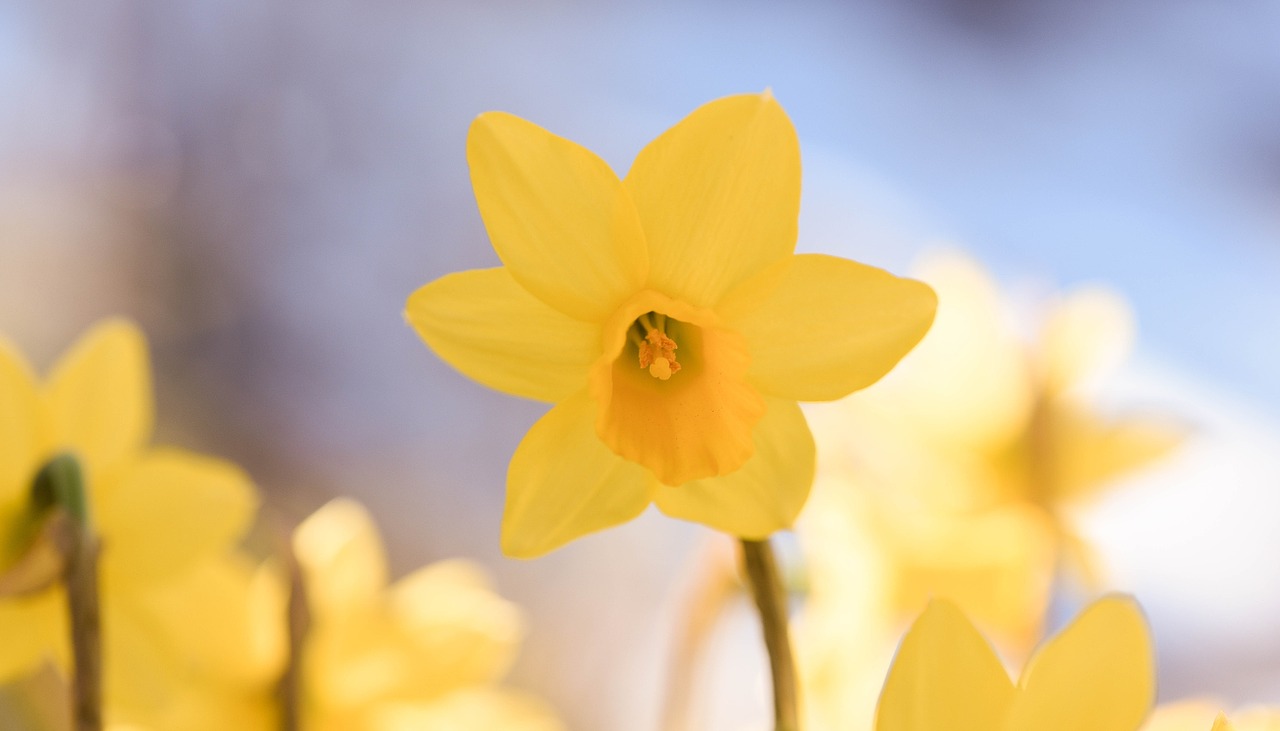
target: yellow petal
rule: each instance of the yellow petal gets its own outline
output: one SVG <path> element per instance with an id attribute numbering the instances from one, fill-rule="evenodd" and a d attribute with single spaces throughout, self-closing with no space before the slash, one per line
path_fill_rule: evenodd
<path id="1" fill-rule="evenodd" d="M 259 502 L 253 485 L 241 470 L 227 462 L 175 449 L 155 449 L 121 475 L 121 481 L 96 506 L 103 543 L 102 565 L 105 586 L 118 586 L 127 582 L 151 582 L 169 577 L 198 559 L 229 548 L 249 526 Z"/>
<path id="2" fill-rule="evenodd" d="M 1148 721 L 1143 727 L 1143 731 L 1203 731 L 1214 723 L 1214 719 L 1221 714 L 1220 710 L 1221 704 L 1215 701 L 1200 699 L 1192 699 L 1162 704 L 1156 707 Z"/>
<path id="3" fill-rule="evenodd" d="M 699 307 L 712 307 L 734 286 L 795 250 L 800 196 L 800 156 L 797 135 L 785 112 L 770 93 L 725 97 L 702 106 L 641 150 L 625 180 L 641 219 L 649 247 L 650 287 Z"/>
<path id="4" fill-rule="evenodd" d="M 93 490 L 93 479 L 119 464 L 121 460 L 141 449 L 151 434 L 153 422 L 153 411 L 150 372 L 145 337 L 134 324 L 122 320 L 109 320 L 96 326 L 83 336 L 57 364 L 46 386 L 56 448 L 74 450 L 83 461 Z"/>
<path id="5" fill-rule="evenodd" d="M 171 583 L 136 600 L 146 627 L 186 667 L 198 671 L 211 682 L 235 684 L 240 687 L 267 687 L 283 668 L 286 652 L 285 623 L 285 590 L 282 582 L 268 570 L 253 565 L 245 556 L 230 554 L 200 562 Z"/>
<path id="6" fill-rule="evenodd" d="M 898 423 L 905 433 L 931 446 L 991 452 L 1002 448 L 1024 430 L 1032 408 L 1033 386 L 1024 345 L 1005 320 L 1006 314 L 995 283 L 975 261 L 954 252 L 940 252 L 928 257 L 917 269 L 918 276 L 936 290 L 940 302 L 935 322 L 919 345 L 876 387 L 850 401 L 851 405 L 870 401 L 890 420 Z"/>
<path id="7" fill-rule="evenodd" d="M 1135 328 L 1133 314 L 1127 302 L 1120 294 L 1102 287 L 1094 286 L 1075 290 L 1051 312 L 1042 329 L 1043 375 L 1046 388 L 1055 394 L 1104 375 L 1118 366 L 1131 349 Z"/>
<path id="8" fill-rule="evenodd" d="M 1047 425 L 1054 440 L 1052 459 L 1056 470 L 1054 489 L 1057 498 L 1081 497 L 1095 492 L 1109 483 L 1156 461 L 1174 451 L 1184 438 L 1185 429 L 1169 421 L 1139 417 L 1124 419 L 1109 423 L 1088 411 L 1065 404 L 1052 412 L 1052 421 Z"/>
<path id="9" fill-rule="evenodd" d="M 1226 717 L 1224 713 L 1219 713 L 1215 719 L 1211 731 L 1233 731 L 1233 727 Z"/>
<path id="10" fill-rule="evenodd" d="M 887 676 L 876 713 L 876 731 L 998 731 L 1014 696 L 1015 690 L 995 653 L 964 615 L 955 606 L 944 600 L 935 600 L 930 603 L 905 636 Z"/>
<path id="11" fill-rule="evenodd" d="M 1259 706 L 1246 708 L 1233 713 L 1234 721 L 1225 725 L 1227 729 L 1237 728 L 1241 731 L 1275 731 L 1280 728 L 1280 710 L 1273 706 Z"/>
<path id="12" fill-rule="evenodd" d="M 312 612 L 322 618 L 344 614 L 352 609 L 375 603 L 387 584 L 387 564 L 381 539 L 372 517 L 360 503 L 346 498 L 338 498 L 327 503 L 301 523 L 294 532 L 293 547 L 296 558 L 303 571 Z"/>
<path id="13" fill-rule="evenodd" d="M 643 467 L 618 456 L 604 445 L 595 433 L 595 405 L 585 391 L 558 404 L 529 430 L 513 456 L 508 469 L 506 504 L 502 528 L 502 547 L 505 554 L 517 558 L 532 558 L 549 552 L 580 536 L 628 521 L 639 515 L 650 502 L 650 476 Z"/>
<path id="14" fill-rule="evenodd" d="M 814 254 L 793 256 L 772 271 L 765 272 L 730 295 L 719 309 L 728 324 L 746 336 L 752 357 L 750 375 L 762 391 L 775 396 L 804 401 L 834 400 L 875 383 L 920 341 L 933 321 L 938 298 L 928 285 L 842 258 Z"/>
<path id="15" fill-rule="evenodd" d="M 879 550 L 893 566 L 895 583 L 892 594 L 898 607 L 922 607 L 930 596 L 950 599 L 984 627 L 1001 632 L 995 639 L 1013 640 L 1014 646 L 1028 651 L 1038 638 L 1051 588 L 1056 544 L 1053 524 L 1042 511 L 1019 502 L 976 513 L 965 512 L 906 510 L 886 500 L 878 504 Z"/>
<path id="16" fill-rule="evenodd" d="M 493 112 L 480 115 L 471 126 L 467 152 L 476 199 L 494 248 L 517 282 L 539 299 L 567 315 L 589 321 L 602 321 L 626 298 L 642 287 L 647 273 L 647 256 L 641 226 L 630 198 L 619 179 L 602 159 L 584 148 L 517 117 Z"/>
<path id="17" fill-rule="evenodd" d="M 1006 726 L 1007 731 L 1134 731 L 1139 728 L 1151 710 L 1155 697 L 1154 651 L 1146 622 L 1138 605 L 1129 597 L 1111 596 L 1099 600 L 1086 609 L 1063 631 L 1037 652 L 1026 668 L 1019 683 L 1020 690 Z"/>
<path id="18" fill-rule="evenodd" d="M 405 640 L 404 646 L 411 651 L 412 671 L 405 675 L 416 697 L 429 698 L 454 689 L 498 680 L 510 669 L 524 634 L 524 621 L 518 608 L 493 592 L 480 568 L 466 561 L 454 560 L 439 562 L 413 572 L 393 586 L 391 596 L 391 615 Z"/>
<path id="19" fill-rule="evenodd" d="M 814 443 L 803 414 L 793 401 L 765 398 L 766 412 L 753 432 L 754 454 L 741 469 L 726 476 L 690 482 L 676 487 L 659 485 L 654 499 L 661 511 L 670 516 L 700 523 L 743 538 L 761 539 L 778 530 L 789 528 L 806 501 L 813 481 L 815 465 Z"/>
<path id="20" fill-rule="evenodd" d="M 419 703 L 384 703 L 374 708 L 369 715 L 368 731 L 464 731 L 488 729 L 507 731 L 564 731 L 564 726 L 544 701 L 525 693 L 493 687 L 476 687 L 448 694 L 431 702 Z"/>
<path id="21" fill-rule="evenodd" d="M 45 662 L 52 661 L 65 667 L 69 654 L 68 631 L 65 619 L 66 609 L 62 591 L 58 589 L 41 592 L 32 596 L 0 600 L 0 683 L 6 683 L 33 671 Z"/>
<path id="22" fill-rule="evenodd" d="M 606 324 L 605 352 L 590 374 L 590 392 L 598 407 L 596 427 L 600 439 L 618 455 L 640 464 L 666 485 L 679 485 L 694 480 L 728 474 L 741 468 L 753 453 L 752 431 L 764 412 L 764 402 L 746 377 L 750 360 L 744 340 L 737 333 L 717 326 L 715 315 L 646 290 L 623 307 Z M 637 344 L 626 335 L 636 318 L 651 311 L 667 316 L 665 330 L 678 346 L 674 352 L 682 369 L 662 381 L 640 365 Z"/>
<path id="23" fill-rule="evenodd" d="M 0 337 L 0 444 L 4 445 L 0 452 L 0 506 L 26 499 L 37 465 L 39 446 L 39 405 L 38 388 L 32 371 L 19 352 Z"/>
<path id="24" fill-rule="evenodd" d="M 422 338 L 445 361 L 469 377 L 485 385 L 512 395 L 552 402 L 561 400 L 583 388 L 591 362 L 600 355 L 600 327 L 573 319 L 539 300 L 514 281 L 507 267 L 450 274 L 420 288 L 410 296 L 404 316 Z"/>

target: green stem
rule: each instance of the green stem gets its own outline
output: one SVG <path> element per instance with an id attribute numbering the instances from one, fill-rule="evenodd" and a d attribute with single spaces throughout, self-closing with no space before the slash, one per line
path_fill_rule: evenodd
<path id="1" fill-rule="evenodd" d="M 743 539 L 741 543 L 745 570 L 751 592 L 761 618 L 764 639 L 769 658 L 772 678 L 775 719 L 775 731 L 799 731 L 796 672 L 789 638 L 787 597 L 778 571 L 776 559 L 768 540 L 756 541 Z"/>
<path id="2" fill-rule="evenodd" d="M 77 731 L 102 731 L 102 662 L 100 612 L 97 568 L 98 544 L 93 531 L 88 497 L 79 463 L 71 455 L 59 455 L 48 462 L 37 475 L 33 488 L 33 498 L 37 509 L 51 508 L 48 519 L 63 522 L 62 529 L 57 532 L 66 560 L 62 578 L 66 589 L 74 667 L 71 684 L 73 728 Z"/>

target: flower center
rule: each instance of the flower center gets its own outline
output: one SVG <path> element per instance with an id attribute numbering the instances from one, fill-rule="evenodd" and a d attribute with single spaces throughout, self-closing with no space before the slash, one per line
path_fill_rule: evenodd
<path id="1" fill-rule="evenodd" d="M 665 381 L 681 370 L 681 365 L 676 358 L 675 351 L 679 346 L 665 331 L 668 318 L 664 314 L 649 312 L 637 318 L 628 332 L 628 336 L 637 347 L 639 367 L 647 370 L 652 377 Z"/>
<path id="2" fill-rule="evenodd" d="M 743 337 L 721 325 L 715 312 L 691 306 L 646 289 L 622 305 L 602 328 L 602 351 L 589 376 L 590 395 L 597 403 L 596 431 L 602 442 L 619 456 L 644 466 L 663 484 L 673 486 L 730 473 L 742 467 L 754 452 L 753 429 L 765 412 L 764 402 L 746 377 L 750 360 Z"/>

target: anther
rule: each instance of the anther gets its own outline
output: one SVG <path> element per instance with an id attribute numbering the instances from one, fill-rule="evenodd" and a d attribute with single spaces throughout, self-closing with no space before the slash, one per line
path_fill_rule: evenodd
<path id="1" fill-rule="evenodd" d="M 651 376 L 665 381 L 681 369 L 674 352 L 678 346 L 664 331 L 666 322 L 666 315 L 656 314 L 657 325 L 651 317 L 649 312 L 637 319 L 636 325 L 645 331 L 643 340 L 637 344 L 639 367 L 648 369 Z M 637 334 L 633 329 L 629 334 L 634 341 Z"/>

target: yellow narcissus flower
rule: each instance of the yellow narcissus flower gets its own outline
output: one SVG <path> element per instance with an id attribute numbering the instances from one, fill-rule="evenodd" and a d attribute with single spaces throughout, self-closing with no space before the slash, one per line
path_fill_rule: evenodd
<path id="1" fill-rule="evenodd" d="M 104 650 L 109 668 L 114 663 L 129 669 L 127 680 L 117 682 L 106 714 L 107 720 L 160 730 L 203 731 L 266 731 L 279 728 L 279 701 L 276 691 L 287 653 L 283 613 L 287 595 L 272 565 L 260 566 L 244 554 L 227 554 L 202 561 L 177 580 L 137 601 L 140 610 L 125 629 L 106 633 Z"/>
<path id="2" fill-rule="evenodd" d="M 1089 407 L 1080 390 L 1118 361 L 1131 339 L 1132 324 L 1122 299 L 1094 287 L 1065 296 L 1048 314 L 1037 338 L 1028 344 L 1010 323 L 994 283 L 974 262 L 953 254 L 931 257 L 918 273 L 940 293 L 937 321 L 922 342 L 881 383 L 856 399 L 812 407 L 808 413 L 822 456 L 809 515 L 801 519 L 801 536 L 814 567 L 813 586 L 844 584 L 847 564 L 868 559 L 849 550 L 850 533 L 864 535 L 882 582 L 878 593 L 826 593 L 834 617 L 851 611 L 841 601 L 864 603 L 878 595 L 885 606 L 874 608 L 890 621 L 919 608 L 930 594 L 951 598 L 983 626 L 995 630 L 1002 644 L 1018 653 L 1037 639 L 1055 568 L 1063 556 L 1090 574 L 1092 561 L 1068 521 L 1068 508 L 1174 448 L 1181 431 L 1166 422 L 1143 417 L 1108 418 Z"/>
<path id="3" fill-rule="evenodd" d="M 14 567 L 30 546 L 33 528 L 28 504 L 33 480 L 41 466 L 57 453 L 74 453 L 82 465 L 93 525 L 101 541 L 99 568 L 105 648 L 105 692 L 108 709 L 132 694 L 147 697 L 153 705 L 166 700 L 136 683 L 154 670 L 152 654 L 113 651 L 147 646 L 187 662 L 199 662 L 180 637 L 165 636 L 156 624 L 159 596 L 188 580 L 189 573 L 227 553 L 252 520 L 258 500 L 245 474 L 229 463 L 177 449 L 148 447 L 153 421 L 149 368 L 144 337 L 131 323 L 114 320 L 95 326 L 58 363 L 42 384 L 15 349 L 0 340 L 0 478 L 0 574 Z M 0 599 L 0 682 L 19 677 L 51 659 L 65 668 L 69 660 L 66 609 L 61 589 L 55 586 L 27 595 Z"/>
<path id="4" fill-rule="evenodd" d="M 652 503 L 667 514 L 756 540 L 790 525 L 807 496 L 813 473 L 814 445 L 798 401 L 833 400 L 873 383 L 888 371 L 927 331 L 937 302 L 928 286 L 850 261 L 818 254 L 794 255 L 800 196 L 800 156 L 796 134 L 780 104 L 768 93 L 720 98 L 698 109 L 643 149 L 623 180 L 590 151 L 509 114 L 484 113 L 471 126 L 468 157 L 479 210 L 503 267 L 450 274 L 417 290 L 408 300 L 406 318 L 445 361 L 483 384 L 514 395 L 556 403 L 523 439 L 509 466 L 502 546 L 507 555 L 532 558 L 580 536 L 630 520 Z"/>
<path id="5" fill-rule="evenodd" d="M 523 634 L 523 620 L 518 608 L 494 594 L 480 568 L 463 561 L 442 561 L 419 570 L 389 586 L 382 544 L 370 516 L 358 503 L 340 498 L 326 505 L 301 524 L 294 534 L 294 549 L 301 568 L 311 616 L 304 647 L 303 677 L 303 730 L 308 731 L 446 731 L 493 728 L 508 731 L 563 731 L 558 719 L 538 699 L 497 684 L 514 659 Z"/>
<path id="6" fill-rule="evenodd" d="M 932 601 L 903 639 L 882 691 L 876 717 L 876 731 L 1138 731 L 1149 713 L 1155 697 L 1154 654 L 1148 627 L 1137 604 L 1130 598 L 1111 595 L 1086 608 L 1066 629 L 1042 646 L 1029 661 L 1015 686 L 995 653 L 960 610 L 945 600 Z"/>
<path id="7" fill-rule="evenodd" d="M 1094 410 L 1080 392 L 1119 363 L 1131 345 L 1133 326 L 1128 306 L 1117 294 L 1094 286 L 1071 292 L 1050 309 L 1036 338 L 1027 343 L 1006 320 L 1008 315 L 993 282 L 974 262 L 955 254 L 935 256 L 921 268 L 920 277 L 936 288 L 943 300 L 934 329 L 896 371 L 864 399 L 833 405 L 824 415 L 829 441 L 823 444 L 834 457 L 874 473 L 900 473 L 899 484 L 926 506 L 951 510 L 973 510 L 1001 504 L 1027 504 L 1045 512 L 1070 541 L 1072 532 L 1060 519 L 1062 507 L 1095 494 L 1114 481 L 1168 453 L 1180 440 L 1182 430 L 1167 421 L 1143 417 L 1109 418 Z M 867 433 L 886 435 L 867 447 Z"/>

